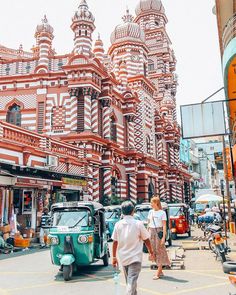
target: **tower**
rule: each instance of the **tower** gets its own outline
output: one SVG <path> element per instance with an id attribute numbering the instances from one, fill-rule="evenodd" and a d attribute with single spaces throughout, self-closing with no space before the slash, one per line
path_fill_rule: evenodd
<path id="1" fill-rule="evenodd" d="M 46 15 L 45 15 L 43 19 L 41 24 L 37 26 L 35 34 L 36 41 L 36 45 L 38 49 L 39 62 L 38 64 L 37 71 L 43 71 L 47 72 L 48 71 L 49 61 L 49 56 L 52 49 L 52 41 L 54 37 L 53 34 L 53 29 L 48 22 Z"/>
<path id="2" fill-rule="evenodd" d="M 111 35 L 111 46 L 108 53 L 111 57 L 114 69 L 114 73 L 119 80 L 120 65 L 121 66 L 123 61 L 125 61 L 127 70 L 128 78 L 131 77 L 141 75 L 146 75 L 147 55 L 148 50 L 145 44 L 145 37 L 144 32 L 137 23 L 133 23 L 133 17 L 127 9 L 126 14 L 123 18 L 124 23 L 117 26 Z"/>
<path id="3" fill-rule="evenodd" d="M 100 62 L 103 62 L 104 56 L 104 50 L 103 43 L 100 37 L 100 34 L 98 34 L 98 37 L 96 41 L 95 42 L 93 52 L 96 58 L 99 59 Z"/>
<path id="4" fill-rule="evenodd" d="M 159 104 L 163 99 L 169 102 L 167 104 L 175 107 L 175 98 L 177 81 L 176 80 L 176 75 L 174 74 L 176 62 L 174 53 L 171 47 L 171 42 L 166 31 L 166 25 L 168 21 L 161 0 L 140 0 L 136 8 L 136 18 L 135 20 L 145 32 L 146 44 L 149 50 L 148 57 L 148 69 L 149 77 L 156 87 L 158 86 L 158 93 L 156 94 L 156 98 L 159 108 Z M 176 113 L 174 109 L 172 119 L 176 122 Z M 162 105 L 166 105 L 166 103 L 162 103 Z"/>
<path id="5" fill-rule="evenodd" d="M 78 11 L 76 11 L 74 17 L 73 15 L 71 29 L 73 30 L 74 34 L 74 53 L 76 54 L 80 53 L 84 55 L 89 57 L 91 53 L 92 47 L 92 34 L 95 29 L 95 27 L 94 23 L 95 19 L 93 15 L 89 10 L 86 0 L 81 0 L 81 2 L 78 8 Z"/>

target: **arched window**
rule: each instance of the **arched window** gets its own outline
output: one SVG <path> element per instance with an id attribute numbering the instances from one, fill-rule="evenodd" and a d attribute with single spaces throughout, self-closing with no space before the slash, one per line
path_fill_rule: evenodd
<path id="1" fill-rule="evenodd" d="M 146 138 L 146 144 L 147 150 L 147 154 L 150 154 L 151 152 L 151 142 L 149 134 Z"/>
<path id="2" fill-rule="evenodd" d="M 10 123 L 14 125 L 21 126 L 21 110 L 19 105 L 18 105 L 15 104 L 10 107 L 9 108 L 7 114 L 7 119 L 6 119 L 8 123 Z"/>
<path id="3" fill-rule="evenodd" d="M 148 71 L 153 71 L 154 69 L 154 64 L 153 60 L 150 60 L 149 58 L 148 63 Z"/>
<path id="4" fill-rule="evenodd" d="M 111 136 L 111 140 L 116 142 L 117 140 L 117 128 L 115 118 L 112 116 L 110 120 L 110 124 Z"/>

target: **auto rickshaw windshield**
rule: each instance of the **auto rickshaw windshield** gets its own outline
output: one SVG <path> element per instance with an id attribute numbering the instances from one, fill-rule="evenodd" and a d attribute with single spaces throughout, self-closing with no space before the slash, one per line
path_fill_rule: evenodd
<path id="1" fill-rule="evenodd" d="M 169 207 L 170 216 L 178 216 L 183 214 L 183 210 L 182 207 Z"/>
<path id="2" fill-rule="evenodd" d="M 64 211 L 55 211 L 53 215 L 53 227 L 61 226 L 65 226 L 72 227 L 72 228 L 76 226 L 88 226 L 88 222 L 89 218 L 88 219 L 89 213 L 89 211 L 87 210 L 82 210 L 66 211 L 62 210 Z"/>

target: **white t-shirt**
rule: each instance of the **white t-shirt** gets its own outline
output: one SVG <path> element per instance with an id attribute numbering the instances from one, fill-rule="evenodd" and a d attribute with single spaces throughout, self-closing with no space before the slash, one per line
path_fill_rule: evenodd
<path id="1" fill-rule="evenodd" d="M 143 241 L 150 238 L 150 234 L 144 226 L 142 221 L 136 220 L 131 216 L 124 216 L 124 218 L 116 223 L 113 233 L 112 238 L 113 240 L 118 242 L 118 253 L 121 264 L 125 266 L 129 265 L 135 262 L 142 262 L 143 250 Z"/>
<path id="2" fill-rule="evenodd" d="M 163 227 L 163 222 L 161 221 L 166 221 L 167 219 L 166 212 L 163 210 L 154 211 L 156 210 L 150 210 L 148 216 L 149 223 L 149 227 L 152 228 Z M 153 220 L 154 218 L 154 222 Z"/>

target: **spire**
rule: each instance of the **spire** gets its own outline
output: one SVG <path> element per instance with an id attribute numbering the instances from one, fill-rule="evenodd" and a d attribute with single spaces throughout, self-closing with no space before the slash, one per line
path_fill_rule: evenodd
<path id="1" fill-rule="evenodd" d="M 103 62 L 104 56 L 104 50 L 103 43 L 100 37 L 100 35 L 98 32 L 98 37 L 96 41 L 95 40 L 94 48 L 93 52 L 96 58 L 97 58 L 102 62 Z"/>
<path id="2" fill-rule="evenodd" d="M 128 22 L 130 23 L 133 22 L 134 17 L 129 13 L 129 9 L 127 7 L 126 12 L 126 13 L 122 18 L 125 23 L 129 23 Z"/>
<path id="3" fill-rule="evenodd" d="M 86 1 L 87 0 L 81 0 L 81 1 L 78 8 L 81 9 L 79 8 L 83 8 L 88 9 L 88 5 Z"/>
<path id="4" fill-rule="evenodd" d="M 90 56 L 92 48 L 92 34 L 95 29 L 95 25 L 94 24 L 95 19 L 93 15 L 90 11 L 87 3 L 86 0 L 81 0 L 77 10 L 74 15 L 72 19 L 72 23 L 71 28 L 73 30 L 74 34 L 74 53 L 82 52 L 81 51 L 81 47 L 83 50 L 82 54 L 87 55 L 85 56 Z"/>

